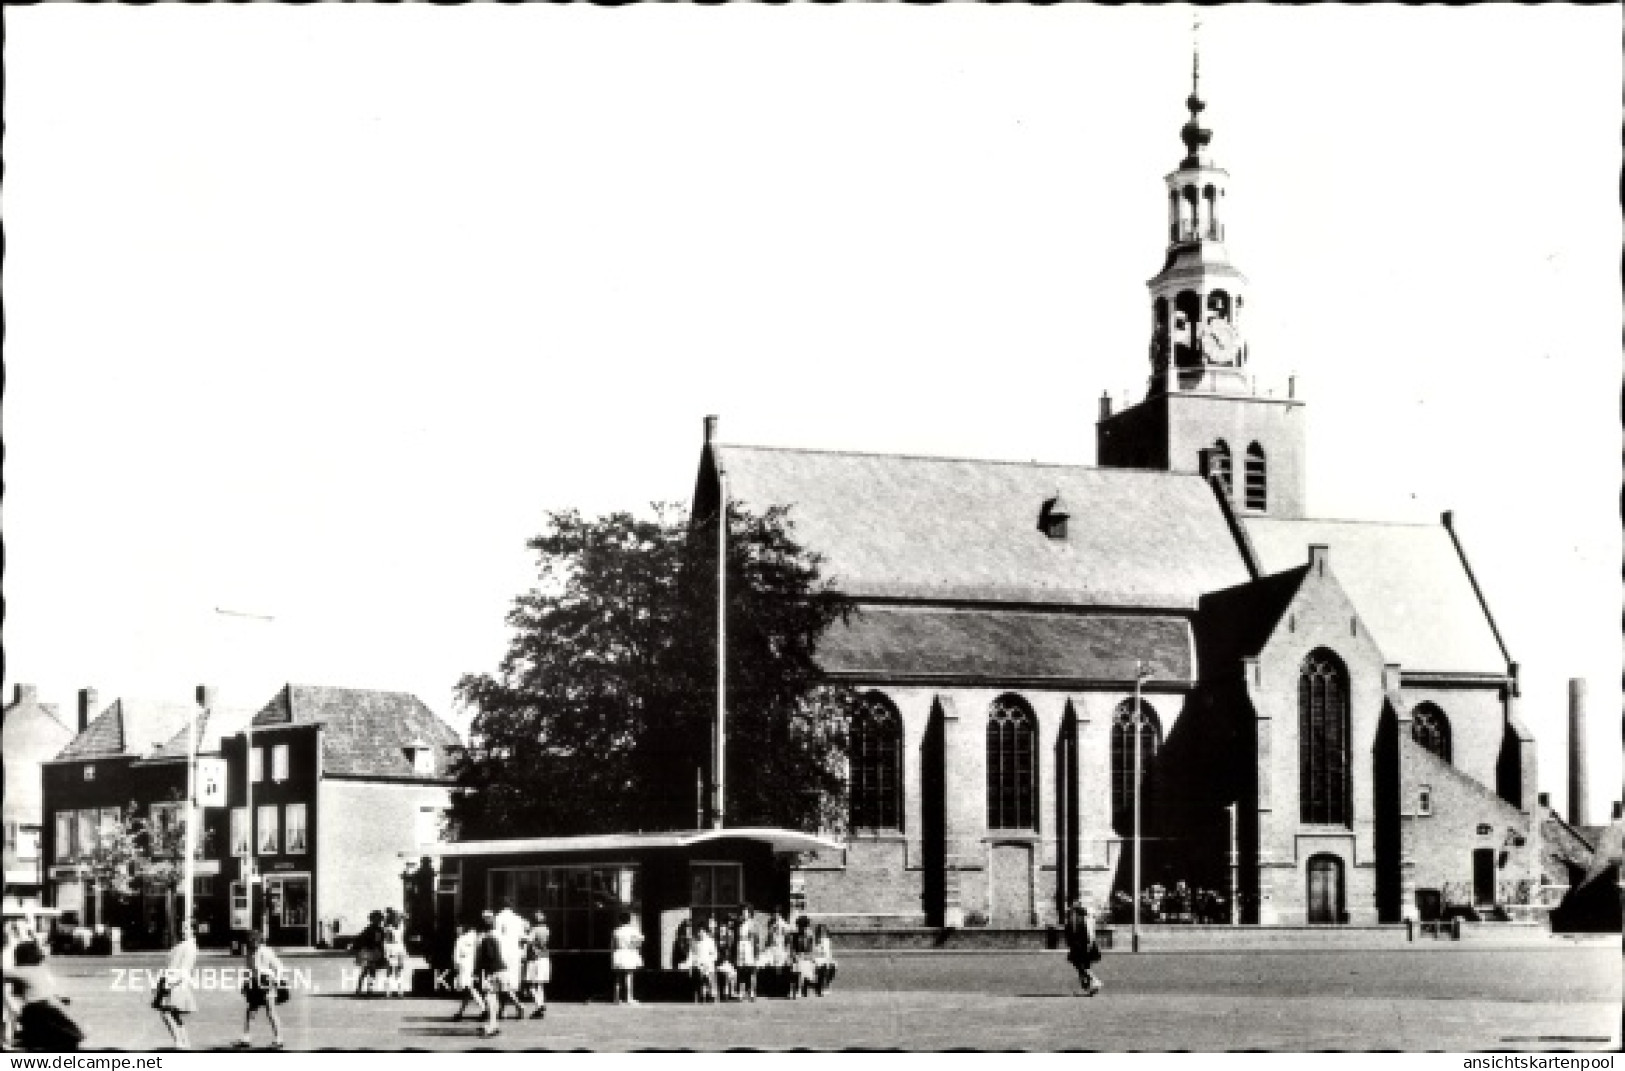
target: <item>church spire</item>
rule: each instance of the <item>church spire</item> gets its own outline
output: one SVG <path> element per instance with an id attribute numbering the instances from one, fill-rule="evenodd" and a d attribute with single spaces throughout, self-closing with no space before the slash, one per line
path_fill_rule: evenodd
<path id="1" fill-rule="evenodd" d="M 1153 300 L 1151 394 L 1186 391 L 1237 392 L 1245 388 L 1248 353 L 1243 330 L 1246 278 L 1230 264 L 1225 247 L 1225 209 L 1229 175 L 1215 164 L 1207 151 L 1214 134 L 1202 120 L 1207 105 L 1200 92 L 1200 18 L 1193 23 L 1191 91 L 1186 103 L 1190 115 L 1180 132 L 1187 153 L 1176 170 L 1165 177 L 1169 210 L 1169 237 L 1164 267 L 1150 282 Z"/>
<path id="2" fill-rule="evenodd" d="M 1207 107 L 1200 94 L 1200 15 L 1193 19 L 1193 45 L 1192 90 L 1186 102 L 1191 117 L 1181 131 L 1181 137 L 1187 149 L 1187 155 L 1181 164 L 1182 168 L 1211 166 L 1211 160 L 1207 158 L 1205 151 L 1212 138 L 1212 131 L 1202 124 L 1201 114 Z"/>

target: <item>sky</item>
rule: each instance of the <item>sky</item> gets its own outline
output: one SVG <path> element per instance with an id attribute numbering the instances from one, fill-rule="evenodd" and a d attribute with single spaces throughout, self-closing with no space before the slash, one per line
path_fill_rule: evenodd
<path id="1" fill-rule="evenodd" d="M 7 11 L 5 126 L 4 632 L 7 674 L 70 710 L 76 692 L 179 699 L 208 682 L 230 703 L 261 704 L 282 681 L 408 690 L 461 726 L 453 688 L 461 674 L 494 670 L 508 642 L 504 614 L 535 573 L 525 545 L 555 509 L 598 513 L 690 497 L 707 413 L 731 442 L 1093 464 L 1098 396 L 1129 405 L 1146 388 L 1150 279 L 1165 251 L 1164 174 L 1179 164 L 1192 42 L 1189 8 L 856 5 L 841 7 L 41 6 Z M 1435 523 L 1448 508 L 1524 678 L 1524 715 L 1542 742 L 1541 786 L 1565 803 L 1566 680 L 1589 680 L 1592 816 L 1620 795 L 1619 20 L 1610 6 L 1241 7 L 1209 9 L 1200 36 L 1213 157 L 1230 172 L 1228 252 L 1249 279 L 1250 364 L 1265 390 L 1293 375 L 1309 405 L 1310 515 Z"/>

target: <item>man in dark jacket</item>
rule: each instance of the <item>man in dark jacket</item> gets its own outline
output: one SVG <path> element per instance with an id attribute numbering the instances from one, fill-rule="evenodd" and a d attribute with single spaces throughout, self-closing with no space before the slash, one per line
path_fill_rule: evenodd
<path id="1" fill-rule="evenodd" d="M 1076 970 L 1085 995 L 1094 996 L 1103 989 L 1102 983 L 1094 976 L 1093 966 L 1101 957 L 1097 941 L 1095 924 L 1087 908 L 1080 900 L 1073 905 L 1066 929 L 1068 960 Z"/>

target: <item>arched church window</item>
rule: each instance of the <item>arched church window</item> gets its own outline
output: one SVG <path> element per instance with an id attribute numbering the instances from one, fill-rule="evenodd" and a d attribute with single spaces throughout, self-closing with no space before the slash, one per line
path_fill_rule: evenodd
<path id="1" fill-rule="evenodd" d="M 1322 648 L 1311 653 L 1301 664 L 1299 686 L 1300 816 L 1304 823 L 1348 826 L 1352 821 L 1349 749 L 1349 709 L 1347 672 L 1335 654 Z"/>
<path id="2" fill-rule="evenodd" d="M 995 701 L 989 715 L 986 740 L 987 790 L 987 824 L 989 829 L 1036 829 L 1037 800 L 1036 751 L 1036 720 L 1030 707 L 1018 697 L 1006 694 Z"/>
<path id="3" fill-rule="evenodd" d="M 1112 827 L 1120 835 L 1128 836 L 1133 834 L 1133 820 L 1135 731 L 1132 699 L 1118 705 L 1114 714 L 1111 732 L 1111 783 Z M 1146 786 L 1146 774 L 1162 744 L 1162 729 L 1154 709 L 1142 700 L 1140 704 L 1140 768 L 1143 811 Z"/>
<path id="4" fill-rule="evenodd" d="M 1265 511 L 1267 507 L 1267 481 L 1266 460 L 1263 448 L 1255 442 L 1248 447 L 1245 460 L 1244 485 L 1244 505 L 1247 510 Z"/>
<path id="5" fill-rule="evenodd" d="M 871 693 L 862 699 L 849 727 L 848 749 L 850 774 L 849 787 L 850 825 L 854 830 L 901 829 L 902 770 L 901 719 L 890 701 L 878 693 Z"/>
<path id="6" fill-rule="evenodd" d="M 1452 762 L 1452 748 L 1450 723 L 1442 709 L 1431 703 L 1422 703 L 1412 711 L 1412 737 L 1415 742 L 1447 763 Z"/>
<path id="7" fill-rule="evenodd" d="M 1230 449 L 1225 441 L 1221 439 L 1216 441 L 1210 452 L 1210 475 L 1218 478 L 1227 497 L 1233 497 L 1233 478 L 1232 457 Z"/>

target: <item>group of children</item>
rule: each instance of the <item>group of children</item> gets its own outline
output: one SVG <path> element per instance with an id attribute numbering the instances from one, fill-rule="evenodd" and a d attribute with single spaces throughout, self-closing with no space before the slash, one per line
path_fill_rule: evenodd
<path id="1" fill-rule="evenodd" d="M 289 1000 L 291 995 L 286 967 L 258 931 L 249 931 L 244 944 L 245 961 L 241 991 L 246 1003 L 243 1033 L 233 1044 L 235 1048 L 249 1048 L 252 1043 L 252 1026 L 258 1012 L 263 1010 L 272 1032 L 271 1049 L 283 1049 L 282 1026 L 276 1007 Z M 152 1004 L 169 1032 L 175 1048 L 184 1051 L 191 1047 L 185 1018 L 198 1010 L 194 976 L 198 951 L 193 928 L 188 919 L 179 923 L 177 943 L 171 948 L 166 967 L 156 982 Z"/>
<path id="2" fill-rule="evenodd" d="M 787 908 L 759 923 L 748 903 L 736 914 L 722 917 L 719 924 L 707 917 L 691 928 L 687 920 L 680 923 L 674 940 L 672 961 L 677 970 L 689 973 L 695 1002 L 755 1001 L 761 977 L 781 984 L 790 999 L 829 992 L 837 970 L 829 931 L 822 923 L 813 929 L 807 916 L 800 916 L 792 930 Z"/>
<path id="3" fill-rule="evenodd" d="M 525 1005 L 531 1005 L 530 1019 L 546 1018 L 545 987 L 551 979 L 551 933 L 544 913 L 538 911 L 528 925 L 508 900 L 500 912 L 484 912 L 476 925 L 462 924 L 453 951 L 455 982 L 463 1000 L 454 1018 L 460 1022 L 471 1003 L 483 1020 L 482 1033 L 489 1037 L 501 1032 L 497 1025 L 505 1010 L 512 1009 L 515 1019 L 525 1019 Z"/>
<path id="4" fill-rule="evenodd" d="M 360 972 L 355 993 L 358 997 L 368 993 L 381 993 L 386 996 L 405 997 L 409 984 L 405 918 L 394 907 L 380 911 L 371 911 L 368 923 L 352 944 Z"/>

